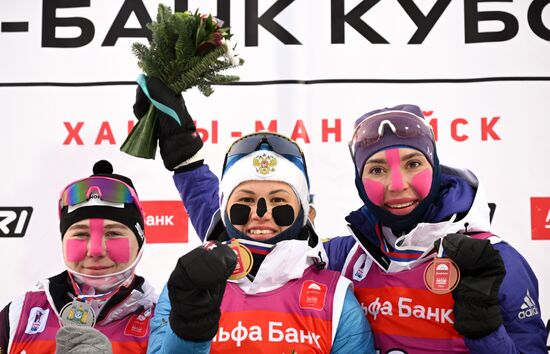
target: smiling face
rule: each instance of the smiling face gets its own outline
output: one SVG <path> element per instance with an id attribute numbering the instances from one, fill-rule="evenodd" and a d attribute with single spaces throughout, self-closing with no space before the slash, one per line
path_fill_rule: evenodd
<path id="1" fill-rule="evenodd" d="M 433 169 L 424 155 L 417 150 L 410 148 L 392 148 L 375 153 L 368 158 L 363 169 L 362 180 L 367 196 L 372 203 L 395 215 L 405 215 L 413 211 L 418 205 L 429 193 L 432 181 Z"/>
<path id="2" fill-rule="evenodd" d="M 84 219 L 70 226 L 67 230 L 63 238 L 63 253 L 65 262 L 69 269 L 82 274 L 97 276 L 112 274 L 126 269 L 130 264 L 134 262 L 138 254 L 139 248 L 136 238 L 132 230 L 123 224 L 115 221 L 104 219 Z"/>
<path id="3" fill-rule="evenodd" d="M 249 207 L 248 218 L 245 215 L 242 225 L 237 225 L 232 221 L 234 227 L 251 238 L 259 241 L 263 241 L 272 238 L 287 229 L 291 225 L 285 226 L 281 226 L 277 224 L 273 216 L 273 208 L 280 207 L 278 210 L 282 210 L 287 217 L 290 215 L 290 210 L 292 210 L 294 216 L 290 223 L 293 223 L 300 210 L 300 203 L 293 190 L 287 183 L 272 181 L 246 181 L 237 186 L 229 197 L 226 210 L 229 215 L 233 206 L 243 205 Z"/>

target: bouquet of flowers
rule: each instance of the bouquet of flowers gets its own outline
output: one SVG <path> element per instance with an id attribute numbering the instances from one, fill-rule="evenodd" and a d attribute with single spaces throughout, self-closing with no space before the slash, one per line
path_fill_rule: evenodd
<path id="1" fill-rule="evenodd" d="M 240 80 L 238 76 L 220 74 L 221 71 L 241 65 L 245 62 L 234 53 L 234 48 L 230 41 L 231 36 L 229 28 L 223 27 L 223 21 L 209 15 L 189 11 L 172 13 L 171 9 L 160 3 L 156 21 L 147 25 L 152 32 L 152 40 L 149 46 L 139 43 L 134 43 L 132 47 L 133 52 L 138 59 L 138 65 L 147 76 L 158 78 L 177 95 L 195 86 L 206 96 L 210 96 L 214 91 L 211 85 L 228 83 Z M 144 93 L 148 96 L 152 103 L 147 114 L 138 121 L 121 147 L 122 151 L 134 156 L 154 159 L 157 145 L 156 116 L 156 111 L 160 105 L 149 96 L 146 84 L 146 78 L 142 73 L 137 81 Z M 174 119 L 181 124 L 176 115 Z"/>

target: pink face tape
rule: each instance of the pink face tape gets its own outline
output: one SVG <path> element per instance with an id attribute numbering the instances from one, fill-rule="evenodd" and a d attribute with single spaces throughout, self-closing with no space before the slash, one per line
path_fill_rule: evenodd
<path id="1" fill-rule="evenodd" d="M 391 188 L 398 191 L 404 188 L 404 183 L 400 165 L 401 163 L 398 147 L 385 151 L 387 162 L 390 168 Z M 372 203 L 378 206 L 382 206 L 384 202 L 384 198 L 385 188 L 383 183 L 378 181 L 367 178 L 363 179 L 363 185 L 366 192 L 367 196 Z M 413 177 L 411 182 L 412 186 L 421 199 L 425 198 L 428 195 L 431 188 L 432 178 L 433 173 L 431 169 L 426 169 Z"/>
<path id="2" fill-rule="evenodd" d="M 373 180 L 366 178 L 363 181 L 363 185 L 366 192 L 367 196 L 372 203 L 378 206 L 382 206 L 384 199 L 384 187 L 383 183 Z"/>
<path id="3" fill-rule="evenodd" d="M 71 239 L 66 241 L 66 257 L 68 262 L 78 262 L 82 261 L 85 257 L 87 252 L 87 241 L 80 239 Z"/>
<path id="4" fill-rule="evenodd" d="M 400 168 L 400 157 L 398 148 L 394 148 L 385 151 L 387 162 L 390 168 L 391 188 L 394 190 L 398 190 L 403 189 L 404 184 Z M 385 188 L 383 183 L 372 179 L 364 178 L 363 183 L 367 196 L 374 205 L 382 206 L 384 201 Z"/>
<path id="5" fill-rule="evenodd" d="M 112 260 L 117 263 L 125 263 L 129 262 L 130 258 L 130 250 L 129 241 L 127 237 L 121 238 L 110 239 L 106 240 L 107 253 Z"/>
<path id="6" fill-rule="evenodd" d="M 426 169 L 413 177 L 412 181 L 412 185 L 415 190 L 421 199 L 424 199 L 429 193 L 431 188 L 433 171 L 430 169 Z"/>
<path id="7" fill-rule="evenodd" d="M 404 185 L 403 181 L 403 177 L 401 173 L 401 161 L 398 147 L 384 151 L 385 153 L 388 165 L 390 167 L 391 179 L 391 189 L 397 191 L 403 189 Z"/>
<path id="8" fill-rule="evenodd" d="M 107 256 L 117 263 L 125 263 L 129 261 L 129 240 L 126 238 L 115 238 L 105 240 Z M 90 237 L 89 254 L 93 257 L 103 255 L 103 247 L 102 243 L 105 232 L 104 227 L 104 219 L 90 219 L 91 239 Z"/>
<path id="9" fill-rule="evenodd" d="M 104 224 L 104 219 L 89 219 L 90 227 L 90 235 L 89 246 L 88 252 L 91 257 L 101 257 L 103 254 L 103 246 Z"/>
<path id="10" fill-rule="evenodd" d="M 66 247 L 66 257 L 68 262 L 81 262 L 86 256 L 88 254 L 93 257 L 99 257 L 103 255 L 103 249 L 102 244 L 104 224 L 103 219 L 90 219 L 90 231 L 91 235 L 89 240 L 81 239 L 73 239 L 67 240 Z"/>
<path id="11" fill-rule="evenodd" d="M 90 219 L 90 240 L 77 239 L 67 240 L 66 247 L 66 253 L 67 261 L 72 262 L 79 262 L 83 260 L 87 254 L 92 257 L 100 257 L 104 255 L 103 247 L 104 227 L 104 219 Z M 125 263 L 129 261 L 130 257 L 129 246 L 129 242 L 128 238 L 117 238 L 113 239 L 109 239 L 105 241 L 108 256 L 115 262 L 120 263 Z"/>

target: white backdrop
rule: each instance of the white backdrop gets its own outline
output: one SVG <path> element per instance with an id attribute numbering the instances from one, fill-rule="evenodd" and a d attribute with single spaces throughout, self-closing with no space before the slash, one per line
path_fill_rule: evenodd
<path id="1" fill-rule="evenodd" d="M 439 158 L 444 164 L 472 169 L 484 183 L 490 200 L 497 204 L 493 230 L 524 254 L 539 278 L 543 319 L 550 318 L 549 231 L 550 187 L 548 166 L 550 118 L 546 104 L 550 87 L 550 40 L 540 25 L 550 27 L 550 7 L 539 1 L 486 2 L 476 5 L 477 1 L 452 1 L 420 44 L 407 44 L 418 28 L 404 9 L 416 4 L 425 15 L 434 6 L 448 1 L 426 1 L 262 0 L 258 6 L 259 16 L 275 4 L 284 8 L 274 20 L 302 44 L 287 44 L 259 25 L 257 46 L 246 31 L 245 16 L 256 0 L 232 0 L 230 10 L 230 20 L 238 50 L 247 63 L 235 71 L 247 85 L 218 86 L 208 99 L 195 90 L 184 93 L 188 108 L 200 127 L 208 129 L 207 162 L 215 173 L 220 173 L 223 155 L 233 132 L 252 132 L 258 120 L 266 126 L 276 119 L 279 132 L 291 136 L 298 123 L 298 142 L 304 147 L 316 202 L 318 231 L 324 236 L 347 235 L 344 216 L 361 205 L 353 184 L 354 174 L 347 148 L 354 120 L 369 110 L 404 103 L 418 104 L 437 124 Z M 117 0 L 104 1 L 0 0 L 0 152 L 3 160 L 0 176 L 0 214 L 14 207 L 34 208 L 23 237 L 6 237 L 0 230 L 0 307 L 39 280 L 63 270 L 56 204 L 59 191 L 69 182 L 89 174 L 95 160 L 110 159 L 117 172 L 131 177 L 143 201 L 179 200 L 169 172 L 164 169 L 160 157 L 153 161 L 134 158 L 118 151 L 133 117 L 134 79 L 140 74 L 130 48 L 134 41 L 147 42 L 144 38 L 119 37 L 114 45 L 102 45 L 121 9 L 140 2 Z M 138 271 L 160 290 L 178 257 L 200 242 L 190 227 L 188 243 L 148 243 Z M 386 40 L 386 44 L 372 43 L 349 24 L 338 25 L 336 4 L 342 4 L 345 13 L 368 3 L 376 3 L 360 19 Z M 502 32 L 499 41 L 485 39 L 477 43 L 468 43 L 475 15 L 466 9 L 473 6 L 480 11 L 507 12 L 507 21 L 480 21 L 477 32 Z M 94 26 L 93 35 L 88 28 L 58 27 L 51 33 L 54 16 L 84 18 Z M 71 48 L 51 47 L 51 38 L 79 38 L 85 32 L 92 40 Z M 188 7 L 216 14 L 217 1 L 190 1 Z M 139 28 L 138 20 L 134 13 L 122 22 L 122 28 Z M 532 215 L 531 198 L 542 198 L 542 211 Z M 156 14 L 157 1 L 144 1 L 151 18 Z M 331 28 L 346 33 L 342 44 L 331 35 Z M 532 216 L 543 229 L 533 240 Z M 4 218 L 0 223 L 13 232 L 17 222 L 9 223 Z M 324 121 L 329 128 L 341 124 L 338 133 L 323 128 Z M 61 4 L 74 7 L 50 10 Z M 184 6 L 185 0 L 166 4 Z M 518 22 L 515 32 L 510 16 Z M 275 80 L 295 80 L 281 83 Z"/>

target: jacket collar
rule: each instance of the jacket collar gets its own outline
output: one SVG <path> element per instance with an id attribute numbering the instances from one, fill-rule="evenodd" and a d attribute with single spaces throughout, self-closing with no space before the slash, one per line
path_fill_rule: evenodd
<path id="1" fill-rule="evenodd" d="M 145 310 L 151 309 L 157 301 L 157 297 L 152 286 L 142 277 L 136 276 L 131 288 L 122 288 L 102 306 L 96 321 L 105 324 L 118 320 L 142 308 Z M 67 270 L 55 276 L 38 282 L 37 288 L 44 291 L 50 304 L 58 316 L 62 308 L 73 299 L 72 288 L 71 290 Z"/>

